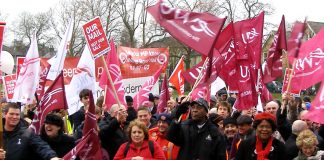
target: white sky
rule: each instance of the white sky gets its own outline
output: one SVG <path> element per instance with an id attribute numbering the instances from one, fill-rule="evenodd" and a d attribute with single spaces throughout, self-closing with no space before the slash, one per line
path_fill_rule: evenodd
<path id="1" fill-rule="evenodd" d="M 259 0 L 262 2 L 266 2 L 271 4 L 275 9 L 274 15 L 265 17 L 265 21 L 270 22 L 274 24 L 279 24 L 281 19 L 282 14 L 284 14 L 286 18 L 286 22 L 291 23 L 297 20 L 303 21 L 306 15 L 309 21 L 320 21 L 324 22 L 324 13 L 322 8 L 320 8 L 324 6 L 324 0 Z M 8 27 L 11 27 L 13 22 L 21 12 L 25 11 L 33 13 L 42 12 L 47 11 L 51 7 L 58 6 L 60 0 L 0 0 L 0 10 L 2 14 L 6 15 L 6 20 Z"/>

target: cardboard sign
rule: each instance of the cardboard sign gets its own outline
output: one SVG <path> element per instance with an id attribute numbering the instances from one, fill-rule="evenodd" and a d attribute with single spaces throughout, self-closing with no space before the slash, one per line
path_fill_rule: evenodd
<path id="1" fill-rule="evenodd" d="M 13 97 L 14 91 L 16 80 L 16 74 L 11 74 L 13 75 L 8 75 L 1 78 L 3 78 L 3 82 L 6 94 L 5 93 L 7 101 L 9 102 Z"/>
<path id="2" fill-rule="evenodd" d="M 83 29 L 86 40 L 92 54 L 95 59 L 103 55 L 108 53 L 110 51 L 110 47 L 102 25 L 101 21 L 99 17 L 96 17 L 85 24 L 83 25 Z"/>
<path id="3" fill-rule="evenodd" d="M 292 69 L 286 68 L 285 73 L 284 79 L 283 82 L 282 93 L 289 93 L 293 95 L 300 95 L 300 90 L 287 90 L 289 79 L 289 77 L 292 71 Z"/>

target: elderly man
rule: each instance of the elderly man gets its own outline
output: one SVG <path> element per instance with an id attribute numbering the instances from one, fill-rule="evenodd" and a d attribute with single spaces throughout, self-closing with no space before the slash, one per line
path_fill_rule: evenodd
<path id="1" fill-rule="evenodd" d="M 274 101 L 271 101 L 267 103 L 265 107 L 265 112 L 267 112 L 275 116 L 276 116 L 277 111 L 279 107 L 278 103 Z"/>
<path id="2" fill-rule="evenodd" d="M 127 125 L 126 120 L 127 116 L 128 116 L 126 108 L 124 105 L 118 106 L 120 105 L 115 104 L 111 106 L 110 113 L 111 118 L 105 125 L 101 125 L 100 128 L 99 136 L 101 141 L 102 147 L 108 152 L 110 157 L 114 157 L 121 144 L 122 144 L 128 140 L 126 132 Z"/>
<path id="3" fill-rule="evenodd" d="M 207 118 L 208 109 L 208 105 L 207 101 L 202 98 L 200 98 L 190 103 L 189 104 L 190 108 L 191 118 L 183 122 L 173 121 L 170 126 L 169 130 L 167 134 L 167 139 L 172 142 L 181 148 L 178 155 L 177 160 L 199 160 L 197 159 L 206 160 L 213 159 L 222 160 L 226 160 L 226 144 L 224 136 L 220 133 L 216 126 Z M 186 108 L 188 107 L 188 103 L 183 103 L 187 105 L 180 105 L 179 108 L 185 107 Z M 187 111 L 184 108 L 183 111 Z"/>
<path id="4" fill-rule="evenodd" d="M 298 152 L 299 150 L 296 144 L 296 139 L 300 132 L 304 130 L 308 129 L 307 123 L 301 120 L 297 120 L 293 123 L 292 128 L 292 133 L 286 142 L 285 145 L 287 153 L 288 159 L 292 159 L 298 156 Z"/>

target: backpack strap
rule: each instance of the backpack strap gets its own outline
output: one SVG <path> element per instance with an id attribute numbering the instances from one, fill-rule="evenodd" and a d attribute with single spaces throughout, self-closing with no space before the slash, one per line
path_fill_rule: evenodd
<path id="1" fill-rule="evenodd" d="M 154 145 L 153 141 L 149 140 L 148 142 L 150 153 L 151 151 L 151 156 L 154 157 Z"/>
<path id="2" fill-rule="evenodd" d="M 153 141 L 149 140 L 148 143 L 150 152 L 152 157 L 154 157 L 154 145 Z M 126 146 L 124 150 L 124 154 L 123 152 L 124 158 L 125 158 L 128 152 L 130 146 L 130 142 L 127 142 Z"/>
<path id="3" fill-rule="evenodd" d="M 123 156 L 124 156 L 125 159 L 128 152 L 130 146 L 130 142 L 127 142 L 126 146 L 124 150 Z"/>

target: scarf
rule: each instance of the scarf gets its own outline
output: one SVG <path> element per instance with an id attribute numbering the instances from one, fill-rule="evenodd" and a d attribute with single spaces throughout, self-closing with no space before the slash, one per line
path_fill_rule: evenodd
<path id="1" fill-rule="evenodd" d="M 262 145 L 262 140 L 257 137 L 259 136 L 256 136 L 256 148 L 257 156 L 257 160 L 267 160 L 268 158 L 268 156 L 272 147 L 273 138 L 272 136 L 270 137 L 266 146 L 264 150 L 261 148 L 263 148 Z"/>

